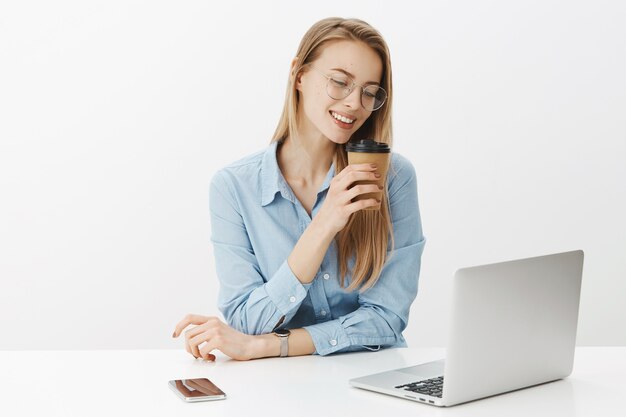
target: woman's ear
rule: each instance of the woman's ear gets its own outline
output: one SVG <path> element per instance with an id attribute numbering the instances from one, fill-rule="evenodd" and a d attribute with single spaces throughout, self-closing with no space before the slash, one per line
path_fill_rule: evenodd
<path id="1" fill-rule="evenodd" d="M 294 57 L 292 60 L 291 65 L 291 70 L 290 74 L 294 79 L 295 86 L 297 90 L 299 90 L 301 85 L 301 73 L 296 73 L 297 66 L 298 62 L 298 57 Z"/>
<path id="2" fill-rule="evenodd" d="M 295 75 L 296 67 L 298 61 L 298 57 L 294 57 L 291 62 L 290 69 L 291 67 L 291 76 L 293 76 Z"/>

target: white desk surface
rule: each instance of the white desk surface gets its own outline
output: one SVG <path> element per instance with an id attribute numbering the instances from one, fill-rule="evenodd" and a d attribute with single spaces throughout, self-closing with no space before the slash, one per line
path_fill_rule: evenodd
<path id="1" fill-rule="evenodd" d="M 180 416 L 382 416 L 499 416 L 568 416 L 626 416 L 626 347 L 579 347 L 576 352 L 574 371 L 571 376 L 563 380 L 448 408 L 439 408 L 353 388 L 347 383 L 350 378 L 438 359 L 445 353 L 442 349 L 407 348 L 333 355 L 326 357 L 313 356 L 265 359 L 239 363 L 219 354 L 215 363 L 196 360 L 183 350 L 35 351 L 0 351 L 0 416 Z M 167 380 L 208 377 L 228 394 L 227 400 L 186 404 L 169 389 Z"/>

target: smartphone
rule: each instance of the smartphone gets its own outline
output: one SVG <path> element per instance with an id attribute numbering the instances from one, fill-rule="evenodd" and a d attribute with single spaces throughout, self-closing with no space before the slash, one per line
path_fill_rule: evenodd
<path id="1" fill-rule="evenodd" d="M 194 402 L 220 400 L 226 398 L 226 394 L 207 378 L 195 378 L 197 379 L 170 380 L 168 385 L 180 398 L 187 402 Z"/>

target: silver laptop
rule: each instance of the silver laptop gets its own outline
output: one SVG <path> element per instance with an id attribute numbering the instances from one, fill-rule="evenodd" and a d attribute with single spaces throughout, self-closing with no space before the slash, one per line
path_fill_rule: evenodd
<path id="1" fill-rule="evenodd" d="M 350 380 L 352 386 L 437 406 L 450 406 L 563 378 L 571 373 L 573 364 L 584 254 L 581 250 L 461 269 L 454 275 L 452 309 L 449 342 L 445 359 L 416 366 L 389 371 Z"/>

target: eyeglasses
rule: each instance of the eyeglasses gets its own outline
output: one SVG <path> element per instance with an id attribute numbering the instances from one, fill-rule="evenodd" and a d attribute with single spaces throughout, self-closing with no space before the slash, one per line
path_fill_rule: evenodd
<path id="1" fill-rule="evenodd" d="M 326 91 L 329 97 L 335 100 L 339 100 L 348 97 L 356 86 L 360 87 L 362 91 L 360 98 L 361 104 L 364 109 L 371 112 L 380 109 L 387 99 L 387 92 L 381 87 L 377 85 L 367 85 L 365 86 L 357 84 L 350 76 L 342 73 L 334 73 L 330 75 L 325 74 L 316 68 L 311 66 L 311 68 L 327 79 Z"/>

